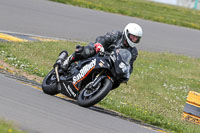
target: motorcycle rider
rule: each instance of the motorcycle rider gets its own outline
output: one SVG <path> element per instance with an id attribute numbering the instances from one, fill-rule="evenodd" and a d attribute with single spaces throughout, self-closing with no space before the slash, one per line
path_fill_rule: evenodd
<path id="1" fill-rule="evenodd" d="M 121 48 L 125 48 L 125 49 L 129 50 L 132 55 L 132 57 L 130 61 L 130 74 L 132 73 L 133 69 L 133 64 L 136 59 L 138 55 L 138 52 L 136 47 L 135 46 L 139 43 L 141 38 L 143 34 L 142 28 L 137 24 L 135 23 L 130 23 L 126 25 L 123 31 L 124 32 L 119 31 L 115 31 L 106 33 L 106 35 L 97 37 L 95 43 L 91 43 L 87 46 L 83 46 L 77 45 L 76 48 L 75 52 L 66 59 L 63 64 L 60 65 L 63 70 L 66 71 L 68 70 L 69 65 L 73 62 L 81 60 L 86 59 L 93 56 L 94 55 L 99 52 L 109 51 L 110 50 L 109 47 L 111 45 L 115 45 Z"/>

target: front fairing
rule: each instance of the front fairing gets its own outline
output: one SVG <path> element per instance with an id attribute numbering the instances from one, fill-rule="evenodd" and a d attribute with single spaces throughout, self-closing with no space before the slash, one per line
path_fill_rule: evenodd
<path id="1" fill-rule="evenodd" d="M 110 58 L 111 58 L 114 65 L 115 72 L 117 76 L 116 78 L 119 80 L 119 79 L 123 79 L 125 80 L 129 79 L 130 75 L 130 64 L 131 54 L 128 50 L 124 49 L 116 49 L 111 53 Z"/>

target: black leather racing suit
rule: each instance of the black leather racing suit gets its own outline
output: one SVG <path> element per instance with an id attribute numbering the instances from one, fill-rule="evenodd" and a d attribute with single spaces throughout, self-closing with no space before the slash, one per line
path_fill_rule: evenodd
<path id="1" fill-rule="evenodd" d="M 72 62 L 81 60 L 86 59 L 93 56 L 96 53 L 94 48 L 94 44 L 97 43 L 101 43 L 103 46 L 105 51 L 112 51 L 109 48 L 110 45 L 115 45 L 120 48 L 124 48 L 128 50 L 129 50 L 132 55 L 132 57 L 130 61 L 130 74 L 132 73 L 133 69 L 133 64 L 136 59 L 138 55 L 138 52 L 136 47 L 125 47 L 123 44 L 123 39 L 122 32 L 118 31 L 112 31 L 114 32 L 109 32 L 102 36 L 97 37 L 95 42 L 93 43 L 88 44 L 88 46 L 82 47 L 79 45 L 77 45 L 75 53 L 74 53 L 69 57 L 69 61 Z"/>
<path id="2" fill-rule="evenodd" d="M 97 37 L 95 42 L 93 44 L 93 42 L 87 45 L 89 46 L 82 47 L 79 45 L 77 45 L 75 53 L 73 53 L 70 57 L 70 62 L 78 61 L 81 60 L 86 59 L 93 56 L 96 53 L 94 49 L 94 44 L 97 43 L 101 43 L 103 46 L 105 51 L 112 51 L 109 48 L 110 45 L 116 45 L 117 47 L 124 48 L 128 50 L 129 50 L 132 55 L 132 57 L 130 61 L 130 74 L 132 73 L 133 69 L 133 64 L 136 59 L 138 55 L 138 52 L 136 47 L 125 47 L 123 44 L 123 39 L 122 32 L 118 31 L 112 31 L 114 32 L 109 32 L 102 36 Z"/>
<path id="3" fill-rule="evenodd" d="M 132 57 L 130 61 L 130 66 L 131 66 L 130 70 L 130 74 L 132 73 L 133 69 L 133 64 L 136 59 L 138 55 L 138 52 L 136 47 L 126 47 L 124 46 L 122 40 L 123 42 L 122 32 L 118 31 L 112 31 L 114 32 L 109 32 L 105 34 L 107 35 L 97 37 L 96 40 L 96 42 L 94 43 L 90 43 L 89 46 L 93 46 L 94 48 L 93 44 L 97 43 L 97 42 L 102 44 L 104 48 L 105 51 L 109 51 L 109 48 L 107 48 L 111 45 L 117 45 L 119 47 L 124 48 L 128 50 L 129 50 L 132 55 Z"/>

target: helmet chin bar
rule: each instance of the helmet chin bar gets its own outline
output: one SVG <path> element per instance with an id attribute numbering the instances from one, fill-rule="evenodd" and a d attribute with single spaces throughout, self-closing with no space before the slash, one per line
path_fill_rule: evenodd
<path id="1" fill-rule="evenodd" d="M 128 44 L 130 47 L 134 47 L 138 44 L 133 42 L 128 39 L 127 40 Z"/>
<path id="2" fill-rule="evenodd" d="M 134 47 L 138 44 L 134 43 L 126 38 L 126 35 L 124 33 L 122 41 L 124 47 Z M 127 41 L 130 41 L 132 45 L 133 44 L 135 44 L 131 46 L 129 42 Z"/>

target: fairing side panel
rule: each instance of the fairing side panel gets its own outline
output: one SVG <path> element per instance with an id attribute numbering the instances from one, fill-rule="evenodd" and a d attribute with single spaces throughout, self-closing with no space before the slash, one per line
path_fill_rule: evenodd
<path id="1" fill-rule="evenodd" d="M 60 92 L 65 95 L 73 99 L 76 99 L 78 94 L 78 90 L 76 89 L 72 83 L 72 82 L 67 81 L 63 81 L 62 83 L 61 81 L 61 91 Z"/>

